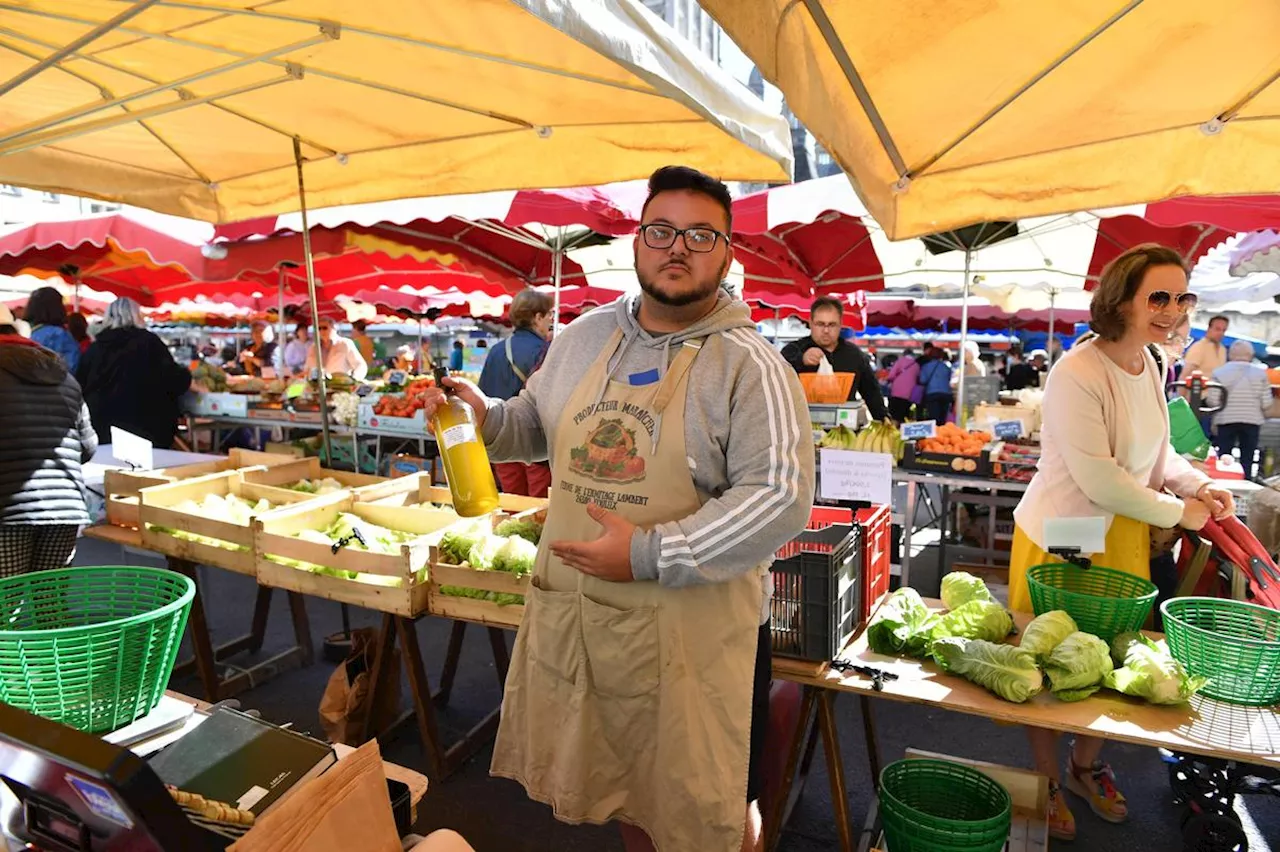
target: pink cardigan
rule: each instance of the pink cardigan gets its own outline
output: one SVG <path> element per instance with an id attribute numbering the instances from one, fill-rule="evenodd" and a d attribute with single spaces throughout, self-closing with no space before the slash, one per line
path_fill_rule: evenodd
<path id="1" fill-rule="evenodd" d="M 1116 429 L 1123 413 L 1116 381 L 1103 360 L 1106 356 L 1087 340 L 1074 346 L 1054 367 L 1047 380 L 1042 407 L 1042 452 L 1036 473 L 1015 512 L 1015 523 L 1043 550 L 1043 527 L 1045 519 L 1063 517 L 1105 517 L 1108 530 L 1116 514 L 1166 528 L 1175 526 L 1181 518 L 1184 498 L 1193 498 L 1209 479 L 1172 450 L 1167 409 L 1162 409 L 1163 433 L 1149 437 L 1163 446 L 1147 481 L 1138 481 L 1123 465 L 1134 449 L 1128 433 Z M 1158 382 L 1163 396 L 1164 372 L 1150 352 L 1143 350 L 1149 374 Z"/>

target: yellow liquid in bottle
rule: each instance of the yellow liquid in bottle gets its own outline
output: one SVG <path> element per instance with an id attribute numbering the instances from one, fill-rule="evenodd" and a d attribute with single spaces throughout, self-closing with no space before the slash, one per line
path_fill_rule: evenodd
<path id="1" fill-rule="evenodd" d="M 475 423 L 474 412 L 467 404 L 452 396 L 437 410 L 431 422 L 453 500 L 454 509 L 461 517 L 475 517 L 490 513 L 498 508 L 498 492 L 487 452 Z"/>

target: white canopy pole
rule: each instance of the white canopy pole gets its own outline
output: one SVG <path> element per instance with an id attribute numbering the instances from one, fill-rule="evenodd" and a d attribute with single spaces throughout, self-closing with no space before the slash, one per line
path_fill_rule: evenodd
<path id="1" fill-rule="evenodd" d="M 969 299 L 970 299 L 970 277 L 972 250 L 966 246 L 964 260 L 962 309 L 960 337 L 959 367 L 960 375 L 957 387 L 956 406 L 956 423 L 963 428 L 964 418 L 965 390 L 965 348 L 967 340 Z"/>
<path id="2" fill-rule="evenodd" d="M 1055 287 L 1049 290 L 1049 323 L 1047 344 L 1047 361 L 1049 366 L 1052 367 L 1054 358 L 1054 350 L 1055 312 L 1055 307 L 1057 291 Z"/>

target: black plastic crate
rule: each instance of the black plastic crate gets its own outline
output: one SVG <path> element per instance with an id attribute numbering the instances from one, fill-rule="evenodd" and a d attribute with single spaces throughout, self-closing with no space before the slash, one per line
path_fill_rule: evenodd
<path id="1" fill-rule="evenodd" d="M 779 550 L 772 567 L 774 590 L 771 606 L 772 649 L 775 655 L 825 662 L 835 658 L 859 627 L 861 619 L 863 537 L 861 526 L 837 524 L 818 530 L 806 530 Z"/>

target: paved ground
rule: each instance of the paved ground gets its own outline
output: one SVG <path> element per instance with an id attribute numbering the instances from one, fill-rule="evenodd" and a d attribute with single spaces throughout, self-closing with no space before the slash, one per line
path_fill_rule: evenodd
<path id="1" fill-rule="evenodd" d="M 529 802 L 517 784 L 487 777 L 487 750 L 448 780 L 434 784 L 422 806 L 420 831 L 449 826 L 461 832 L 479 852 L 572 852 L 590 850 L 618 852 L 622 847 L 613 831 L 603 828 L 576 828 L 556 823 L 546 807 Z M 1133 817 L 1120 827 L 1102 823 L 1081 806 L 1075 807 L 1081 833 L 1074 844 L 1051 844 L 1056 849 L 1072 848 L 1092 852 L 1180 851 L 1179 810 L 1171 804 L 1165 770 L 1153 750 L 1117 744 L 1106 751 L 1129 798 Z M 908 705 L 879 702 L 874 709 L 882 756 L 891 761 L 911 747 L 1016 765 L 1031 765 L 1022 731 L 975 718 Z M 471 629 L 450 706 L 439 714 L 443 735 L 449 742 L 484 717 L 500 698 L 484 630 Z M 307 669 L 290 671 L 241 695 L 240 701 L 275 722 L 293 721 L 299 729 L 319 733 L 317 706 L 332 667 L 321 662 Z M 814 852 L 836 848 L 825 769 L 819 752 L 810 781 L 787 828 L 781 848 L 785 852 Z M 253 583 L 217 569 L 202 569 L 207 606 L 216 642 L 244 632 L 252 606 Z M 850 806 L 859 823 L 869 804 L 870 790 L 857 701 L 845 698 L 838 706 Z M 1280 851 L 1280 800 L 1252 798 L 1237 808 L 1254 824 L 1251 852 Z M 448 633 L 447 623 L 425 618 L 417 628 L 431 678 L 442 664 Z M 383 750 L 387 759 L 414 767 L 425 766 L 415 727 L 409 726 Z M 308 606 L 316 641 L 341 627 L 338 605 L 312 599 Z M 282 599 L 273 608 L 265 654 L 291 645 L 291 632 Z M 120 564 L 120 548 L 83 541 L 77 564 Z M 199 696 L 200 684 L 193 678 L 176 681 L 172 687 Z M 375 625 L 376 614 L 353 610 L 354 625 Z M 128 555 L 127 562 L 148 562 L 142 556 Z"/>

